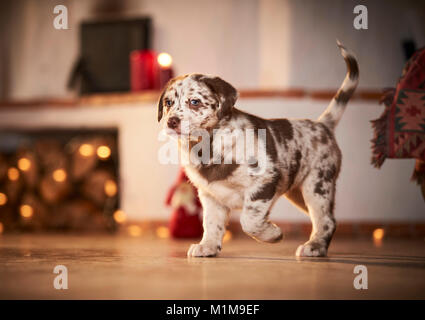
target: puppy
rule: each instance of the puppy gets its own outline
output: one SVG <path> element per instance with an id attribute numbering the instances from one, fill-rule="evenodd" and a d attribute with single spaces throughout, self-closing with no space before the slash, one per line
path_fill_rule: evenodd
<path id="1" fill-rule="evenodd" d="M 200 243 L 191 245 L 188 251 L 189 257 L 206 257 L 217 255 L 221 248 L 229 213 L 233 210 L 241 210 L 240 223 L 245 233 L 260 241 L 273 243 L 282 239 L 282 233 L 279 227 L 269 221 L 268 216 L 276 200 L 283 195 L 311 218 L 312 232 L 309 240 L 297 248 L 296 255 L 310 257 L 326 256 L 330 242 L 336 227 L 334 215 L 334 205 L 336 182 L 341 166 L 341 153 L 334 136 L 334 130 L 358 84 L 359 71 L 356 59 L 339 41 L 338 46 L 347 66 L 347 74 L 340 88 L 322 115 L 316 120 L 264 119 L 234 108 L 238 95 L 234 87 L 220 78 L 201 74 L 184 75 L 170 80 L 161 94 L 158 105 L 158 121 L 163 120 L 164 126 L 170 135 L 177 135 L 186 173 L 198 190 L 204 213 L 203 223 L 204 233 Z M 235 161 L 244 151 L 236 150 L 241 141 L 244 146 L 253 145 L 257 146 L 245 161 Z M 234 131 L 252 133 L 250 143 L 244 135 L 233 135 Z M 222 138 L 231 136 L 229 144 L 223 148 Z"/>

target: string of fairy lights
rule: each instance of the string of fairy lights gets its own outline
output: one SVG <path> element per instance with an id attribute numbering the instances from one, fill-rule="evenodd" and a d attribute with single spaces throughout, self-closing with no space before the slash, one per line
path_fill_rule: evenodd
<path id="1" fill-rule="evenodd" d="M 127 215 L 121 208 L 116 208 L 116 196 L 119 191 L 117 182 L 113 179 L 107 179 L 103 185 L 103 191 L 107 198 L 104 205 L 104 211 L 109 211 L 104 214 L 110 215 L 110 210 L 112 207 L 112 218 L 116 224 L 124 227 L 123 231 L 128 235 L 132 237 L 140 237 L 152 232 L 155 236 L 161 239 L 169 238 L 169 229 L 165 226 L 156 226 L 153 230 L 142 224 L 132 223 L 127 223 Z M 78 148 L 73 148 L 71 153 L 76 153 L 81 157 L 86 159 L 95 157 L 102 162 L 111 158 L 112 153 L 111 146 L 104 144 L 96 145 L 92 143 L 79 143 Z M 20 156 L 7 170 L 7 179 L 13 182 L 15 182 L 22 178 L 22 176 L 29 172 L 35 164 L 33 164 L 34 159 L 26 156 Z M 56 168 L 49 173 L 54 181 L 59 184 L 64 184 L 72 180 L 72 175 L 65 166 Z M 36 211 L 34 207 L 29 203 L 23 203 L 18 206 L 18 213 L 21 219 L 25 221 L 30 221 L 35 217 Z M 2 207 L 6 206 L 9 200 L 7 192 L 0 192 L 0 212 Z M 0 216 L 0 234 L 4 232 L 5 227 L 1 221 Z"/>
<path id="2" fill-rule="evenodd" d="M 127 217 L 123 210 L 113 208 L 116 207 L 116 197 L 118 193 L 118 186 L 115 179 L 108 179 L 104 182 L 103 191 L 107 198 L 105 202 L 105 208 L 111 209 L 115 210 L 112 215 L 113 220 L 118 224 L 122 224 L 126 221 Z M 111 156 L 112 152 L 110 146 L 103 144 L 96 146 L 90 143 L 82 143 L 76 151 L 82 158 L 96 157 L 100 160 L 108 160 Z M 34 164 L 31 157 L 22 156 L 16 160 L 15 164 L 11 166 L 7 169 L 6 178 L 11 182 L 17 182 L 22 176 L 29 172 Z M 58 184 L 64 184 L 69 182 L 69 173 L 67 168 L 63 167 L 59 167 L 51 171 L 51 179 Z M 22 202 L 17 209 L 21 219 L 29 221 L 34 217 L 35 209 L 31 203 Z M 6 190 L 0 190 L 0 211 L 1 213 L 1 208 L 7 206 L 10 199 Z M 0 234 L 4 232 L 5 226 L 0 218 Z"/>

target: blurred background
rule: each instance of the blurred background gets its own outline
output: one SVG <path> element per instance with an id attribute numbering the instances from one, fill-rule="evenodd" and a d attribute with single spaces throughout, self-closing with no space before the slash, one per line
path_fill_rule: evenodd
<path id="1" fill-rule="evenodd" d="M 192 72 L 213 74 L 222 77 L 240 90 L 239 108 L 263 117 L 318 118 L 345 77 L 345 65 L 336 46 L 337 38 L 356 54 L 360 68 L 360 86 L 335 133 L 343 154 L 343 164 L 337 191 L 336 218 L 347 233 L 376 231 L 407 235 L 425 234 L 425 206 L 420 187 L 410 181 L 415 159 L 388 160 L 379 171 L 370 164 L 373 132 L 370 122 L 381 115 L 383 108 L 378 102 L 383 88 L 395 87 L 404 65 L 414 50 L 425 45 L 425 3 L 421 1 L 362 1 L 368 10 L 368 30 L 355 30 L 353 9 L 359 1 L 313 0 L 223 0 L 210 1 L 188 0 L 121 0 L 61 0 L 8 0 L 0 2 L 0 160 L 0 233 L 23 231 L 110 231 L 123 230 L 136 237 L 152 225 L 159 237 L 168 237 L 167 222 L 173 209 L 165 205 L 167 192 L 175 183 L 180 166 L 159 164 L 158 151 L 163 144 L 158 137 L 160 129 L 156 120 L 156 103 L 161 85 L 172 76 Z M 280 199 L 270 217 L 295 233 L 310 228 L 308 218 L 291 206 L 285 199 Z M 61 4 L 67 8 L 67 29 L 56 29 L 54 7 Z M 234 213 L 231 221 L 238 221 L 238 213 Z"/>

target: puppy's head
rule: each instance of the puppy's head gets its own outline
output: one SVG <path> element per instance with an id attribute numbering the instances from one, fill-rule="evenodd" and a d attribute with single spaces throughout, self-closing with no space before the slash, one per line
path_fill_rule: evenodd
<path id="1" fill-rule="evenodd" d="M 164 127 L 170 132 L 174 132 L 178 134 L 187 135 L 192 134 L 198 130 L 203 129 L 207 130 L 213 128 L 220 120 L 229 116 L 234 105 L 237 99 L 238 94 L 235 88 L 221 78 L 198 74 L 191 74 L 171 79 L 165 87 L 160 97 L 158 104 L 158 122 L 163 118 Z"/>

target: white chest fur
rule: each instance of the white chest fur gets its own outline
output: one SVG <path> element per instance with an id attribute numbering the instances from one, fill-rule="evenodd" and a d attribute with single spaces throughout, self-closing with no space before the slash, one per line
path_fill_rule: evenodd
<path id="1" fill-rule="evenodd" d="M 234 209 L 238 209 L 242 208 L 243 204 L 244 196 L 244 192 L 245 188 L 240 185 L 235 183 L 236 179 L 226 179 L 217 181 L 209 182 L 194 168 L 191 166 L 186 166 L 185 169 L 186 173 L 190 179 L 198 189 L 211 195 L 218 201 L 229 208 Z"/>

